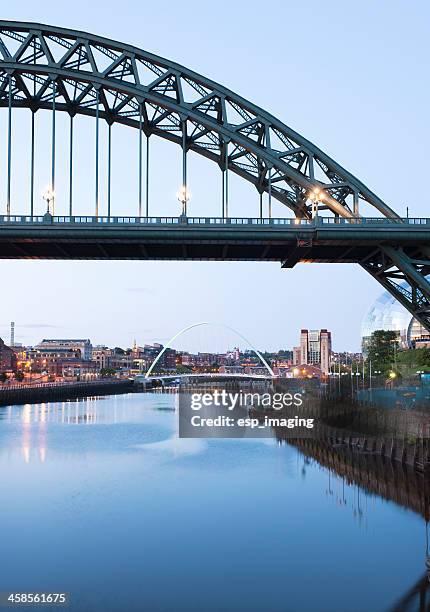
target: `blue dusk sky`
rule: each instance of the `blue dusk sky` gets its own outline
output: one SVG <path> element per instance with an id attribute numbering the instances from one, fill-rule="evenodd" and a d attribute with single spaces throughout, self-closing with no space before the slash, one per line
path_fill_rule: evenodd
<path id="1" fill-rule="evenodd" d="M 214 4 L 191 0 L 160 3 L 124 0 L 120 3 L 76 0 L 70 4 L 47 0 L 37 3 L 24 0 L 3 7 L 3 19 L 33 21 L 77 29 L 129 43 L 178 62 L 226 86 L 265 109 L 308 138 L 364 182 L 397 212 L 404 214 L 408 205 L 410 216 L 430 216 L 427 185 L 429 173 L 429 44 L 430 10 L 428 2 L 310 0 L 306 3 L 274 0 L 268 3 L 220 0 Z M 193 262 L 5 261 L 0 262 L 2 297 L 0 304 L 0 334 L 8 341 L 10 320 L 16 321 L 16 340 L 32 345 L 44 337 L 90 337 L 94 343 L 129 346 L 135 337 L 139 343 L 165 341 L 183 327 L 201 320 L 233 326 L 261 349 L 291 348 L 297 343 L 300 328 L 330 328 L 335 350 L 359 350 L 361 320 L 383 289 L 357 265 L 314 264 L 283 271 L 277 263 Z M 113 213 L 137 214 L 137 132 L 122 126 L 113 126 Z M 180 148 L 172 144 L 152 138 L 150 208 L 160 214 L 179 214 L 176 191 L 181 183 Z M 217 166 L 192 154 L 189 158 L 190 215 L 219 214 L 221 180 Z M 94 199 L 93 168 L 94 121 L 79 117 L 76 150 L 76 212 L 92 211 Z M 29 111 L 14 111 L 12 212 L 28 211 Z M 222 350 L 242 342 L 215 326 L 183 338 L 177 346 L 194 350 Z M 38 194 L 49 179 L 49 116 L 41 111 L 37 117 L 36 189 Z M 231 216 L 256 216 L 259 208 L 255 188 L 232 176 L 230 198 Z M 58 133 L 64 136 L 57 150 L 57 214 L 67 210 L 67 190 L 62 188 L 67 172 L 67 117 L 58 117 Z M 0 112 L 0 210 L 5 210 L 6 130 L 6 109 Z M 107 129 L 100 130 L 103 155 Z M 40 196 L 35 207 L 41 214 L 44 204 Z M 276 204 L 273 215 L 282 214 Z"/>

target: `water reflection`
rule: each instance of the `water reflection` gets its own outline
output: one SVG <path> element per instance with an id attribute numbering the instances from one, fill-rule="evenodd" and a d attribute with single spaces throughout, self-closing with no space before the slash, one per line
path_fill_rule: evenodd
<path id="1" fill-rule="evenodd" d="M 31 458 L 32 445 L 37 452 L 39 460 L 43 463 L 46 458 L 46 446 L 47 442 L 46 429 L 46 420 L 45 415 L 46 405 L 34 406 L 27 404 L 23 407 L 21 416 L 22 428 L 22 442 L 21 447 L 22 453 L 25 463 L 29 463 Z M 8 420 L 12 420 L 12 414 L 10 411 Z M 33 427 L 34 423 L 38 425 L 37 429 Z M 34 438 L 35 442 L 31 442 Z"/>
<path id="2" fill-rule="evenodd" d="M 302 477 L 306 478 L 307 469 L 316 465 L 325 468 L 327 476 L 325 496 L 333 500 L 335 507 L 348 510 L 361 528 L 368 529 L 368 513 L 372 513 L 379 498 L 383 497 L 422 515 L 424 520 L 422 561 L 426 571 L 411 588 L 406 591 L 390 609 L 391 612 L 411 612 L 416 611 L 425 612 L 430 610 L 430 556 L 429 552 L 430 482 L 427 478 L 413 470 L 387 461 L 380 457 L 365 455 L 361 456 L 349 449 L 341 448 L 335 449 L 326 442 L 319 440 L 291 440 L 290 443 L 298 447 L 302 455 Z"/>
<path id="3" fill-rule="evenodd" d="M 417 611 L 422 612 L 427 612 L 430 610 L 429 591 L 429 578 L 425 573 L 397 602 L 394 606 L 390 608 L 390 612 L 413 612 Z"/>
<path id="4" fill-rule="evenodd" d="M 51 423 L 74 424 L 79 423 L 89 424 L 96 423 L 98 414 L 97 407 L 97 403 L 102 398 L 90 398 L 79 401 L 55 403 L 27 404 L 23 407 L 22 412 L 21 419 L 24 424 L 38 423 L 42 424 Z M 14 417 L 12 410 L 9 409 L 5 420 L 11 421 Z M 112 422 L 116 422 L 114 418 Z"/>
<path id="5" fill-rule="evenodd" d="M 49 432 L 55 431 L 57 426 L 89 426 L 126 424 L 132 421 L 142 421 L 144 416 L 138 403 L 131 406 L 124 403 L 125 395 L 106 397 L 90 397 L 69 401 L 34 404 L 26 404 L 22 406 L 14 406 L 0 407 L 0 421 L 13 426 L 15 431 L 20 431 L 20 453 L 25 463 L 29 463 L 33 460 L 37 460 L 42 463 L 46 461 L 49 450 Z M 174 412 L 178 397 L 171 397 L 166 399 L 157 394 L 155 402 L 148 395 L 148 398 L 153 410 L 169 410 Z M 175 436 L 170 440 L 157 441 L 154 446 L 148 445 L 148 448 L 156 448 L 156 444 L 162 449 L 167 449 L 174 441 Z M 134 448 L 139 448 L 139 444 L 135 444 Z M 181 444 L 184 449 L 187 444 Z M 133 395 L 134 399 L 138 396 Z"/>
<path id="6" fill-rule="evenodd" d="M 378 457 L 335 448 L 319 440 L 182 440 L 177 437 L 177 415 L 173 410 L 176 397 L 149 394 L 0 408 L 0 475 L 3 490 L 11 491 L 9 506 L 0 506 L 2 583 L 12 588 L 18 574 L 28 588 L 41 588 L 43 581 L 73 592 L 84 608 L 95 611 L 157 609 L 177 612 L 179 602 L 188 602 L 188 610 L 277 612 L 284 610 L 323 612 L 363 612 L 427 610 L 429 597 L 426 564 L 428 552 L 425 527 L 429 512 L 429 486 L 423 476 Z M 63 553 L 60 560 L 54 543 L 61 538 Z M 119 586 L 125 594 L 121 603 L 115 604 Z M 27 550 L 25 558 L 17 557 L 15 550 Z"/>
<path id="7" fill-rule="evenodd" d="M 22 442 L 21 447 L 22 453 L 25 463 L 29 463 L 32 457 L 32 451 L 34 451 L 40 462 L 44 464 L 47 454 L 47 431 L 48 425 L 54 423 L 69 424 L 92 424 L 97 422 L 97 417 L 96 398 L 91 398 L 81 402 L 64 402 L 60 404 L 51 403 L 34 404 L 36 405 L 27 404 L 22 407 L 20 419 L 22 430 Z M 4 420 L 11 422 L 15 419 L 15 411 L 20 408 L 18 407 L 13 410 L 9 407 L 4 416 Z"/>

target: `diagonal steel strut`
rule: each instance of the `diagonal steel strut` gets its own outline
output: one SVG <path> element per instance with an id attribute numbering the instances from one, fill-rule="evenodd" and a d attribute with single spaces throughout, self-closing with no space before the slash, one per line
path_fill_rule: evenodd
<path id="1" fill-rule="evenodd" d="M 430 333 L 430 283 L 426 274 L 430 266 L 430 260 L 427 249 L 422 249 L 418 257 L 407 254 L 402 247 L 395 247 L 383 245 L 372 258 L 361 264 L 364 268 L 417 319 Z"/>

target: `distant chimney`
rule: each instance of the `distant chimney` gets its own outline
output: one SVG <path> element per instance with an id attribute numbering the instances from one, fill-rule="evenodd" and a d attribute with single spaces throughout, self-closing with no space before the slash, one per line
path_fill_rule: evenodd
<path id="1" fill-rule="evenodd" d="M 15 323 L 13 322 L 11 322 L 10 333 L 10 346 L 13 347 L 15 346 Z"/>

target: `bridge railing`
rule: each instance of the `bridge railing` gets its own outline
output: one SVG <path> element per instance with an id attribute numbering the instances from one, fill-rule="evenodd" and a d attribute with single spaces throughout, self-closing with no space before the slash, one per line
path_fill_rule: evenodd
<path id="1" fill-rule="evenodd" d="M 119 226 L 152 226 L 156 225 L 163 226 L 167 225 L 178 226 L 249 226 L 254 227 L 304 226 L 311 227 L 339 225 L 351 226 L 362 225 L 405 225 L 409 226 L 424 225 L 430 225 L 430 218 L 393 218 L 375 217 L 347 218 L 317 217 L 313 220 L 293 218 L 249 218 L 195 217 L 146 217 L 124 216 L 90 216 L 86 215 L 62 216 L 40 215 L 36 216 L 20 215 L 0 215 L 0 225 L 71 225 Z"/>
<path id="2" fill-rule="evenodd" d="M 157 225 L 234 225 L 311 225 L 313 221 L 305 219 L 283 218 L 241 218 L 201 217 L 189 217 L 185 218 L 177 217 L 144 217 L 122 216 L 87 216 L 83 215 L 79 216 L 38 216 L 16 215 L 12 216 L 0 215 L 0 224 L 84 224 L 103 225 L 107 226 L 114 225 L 144 225 L 148 226 Z"/>
<path id="3" fill-rule="evenodd" d="M 401 224 L 410 225 L 430 225 L 430 218 L 393 218 L 377 217 L 343 218 L 323 217 L 319 217 L 317 223 L 324 225 L 350 224 L 357 225 L 397 225 Z"/>

